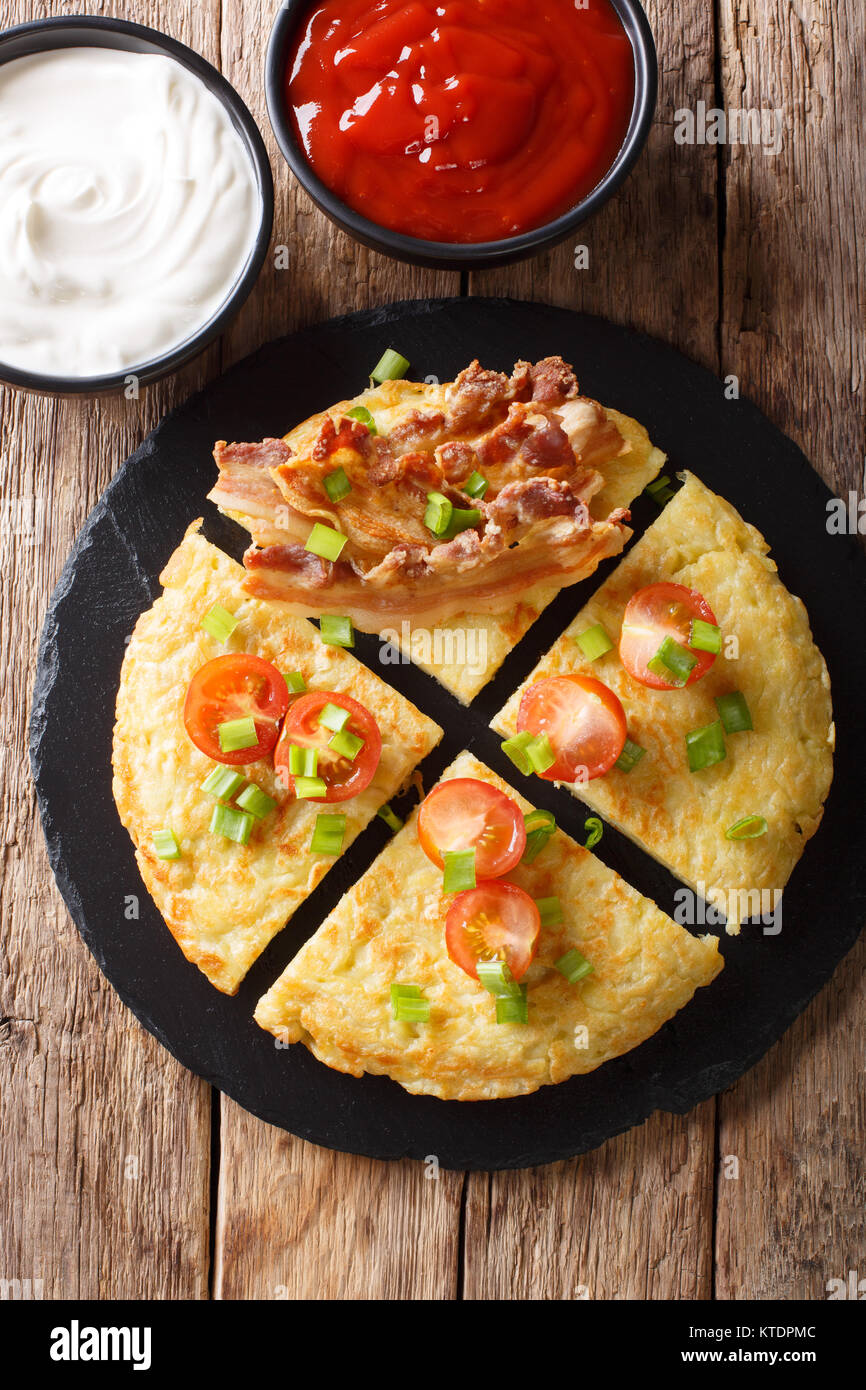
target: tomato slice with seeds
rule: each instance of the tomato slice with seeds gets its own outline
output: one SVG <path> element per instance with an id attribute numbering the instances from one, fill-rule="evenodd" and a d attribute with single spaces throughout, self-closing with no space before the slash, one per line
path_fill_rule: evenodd
<path id="1" fill-rule="evenodd" d="M 712 609 L 700 593 L 674 582 L 662 582 L 639 589 L 629 601 L 624 612 L 619 648 L 622 664 L 631 676 L 645 686 L 659 690 L 684 689 L 674 681 L 668 681 L 648 669 L 648 663 L 656 656 L 665 637 L 669 636 L 689 650 L 697 660 L 685 685 L 692 685 L 709 670 L 716 658 L 715 654 L 689 648 L 690 627 L 692 620 L 699 619 L 712 625 L 717 625 Z"/>
<path id="2" fill-rule="evenodd" d="M 473 778 L 454 778 L 436 786 L 421 805 L 418 823 L 419 840 L 426 855 L 440 868 L 444 867 L 444 852 L 475 849 L 476 881 L 496 878 L 508 872 L 520 861 L 526 846 L 526 831 L 522 812 L 513 800 L 497 788 L 484 781 Z"/>
<path id="3" fill-rule="evenodd" d="M 448 953 L 453 962 L 476 980 L 478 961 L 504 961 L 515 981 L 519 981 L 526 972 L 537 950 L 541 924 L 539 911 L 534 901 L 524 890 L 509 882 L 478 882 L 476 888 L 456 895 L 447 915 L 445 933 Z"/>
<path id="4" fill-rule="evenodd" d="M 289 750 L 292 745 L 318 750 L 317 773 L 327 784 L 327 795 L 312 800 L 331 803 L 345 801 L 359 794 L 372 782 L 381 757 L 382 743 L 380 731 L 375 718 L 367 708 L 346 694 L 332 691 L 315 691 L 301 696 L 291 706 L 274 754 L 274 765 L 282 784 L 294 791 L 294 778 L 290 771 Z M 346 731 L 365 740 L 354 760 L 328 747 L 335 731 L 319 723 L 319 716 L 329 703 L 349 712 L 350 717 L 344 727 Z"/>
<path id="5" fill-rule="evenodd" d="M 195 673 L 187 691 L 183 714 L 187 734 L 198 749 L 215 761 L 229 765 L 248 765 L 268 755 L 277 743 L 280 723 L 289 705 L 289 692 L 283 676 L 270 662 L 256 656 L 240 653 L 233 653 L 210 660 Z M 254 719 L 258 742 L 254 746 L 226 753 L 219 746 L 218 724 L 250 716 Z"/>
<path id="6" fill-rule="evenodd" d="M 571 674 L 542 680 L 530 686 L 522 698 L 518 712 L 517 731 L 528 731 L 537 736 L 546 734 L 556 758 L 554 764 L 540 775 L 548 781 L 585 782 L 605 774 L 621 754 L 627 734 L 626 716 L 618 697 L 602 682 L 592 677 Z"/>

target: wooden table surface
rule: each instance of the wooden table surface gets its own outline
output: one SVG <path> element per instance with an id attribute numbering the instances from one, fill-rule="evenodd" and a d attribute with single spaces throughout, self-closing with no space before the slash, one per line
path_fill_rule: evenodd
<path id="1" fill-rule="evenodd" d="M 588 310 L 648 330 L 739 385 L 803 448 L 836 493 L 863 487 L 864 284 L 864 20 L 861 0 L 647 0 L 660 60 L 660 98 L 649 144 L 623 192 L 575 237 L 589 249 L 589 268 L 576 270 L 573 242 L 518 266 L 468 277 L 407 268 L 355 246 L 319 215 L 289 175 L 269 130 L 262 87 L 263 55 L 275 0 L 131 0 L 127 5 L 0 2 L 0 28 L 53 13 L 104 12 L 150 24 L 189 44 L 222 70 L 247 101 L 268 142 L 276 183 L 275 243 L 291 248 L 287 270 L 269 258 L 253 296 L 224 340 L 182 373 L 130 400 L 62 401 L 0 391 L 0 476 L 2 480 L 0 663 L 4 671 L 0 1003 L 0 1278 L 42 1279 L 45 1297 L 219 1298 L 654 1299 L 824 1298 L 828 1279 L 866 1271 L 863 942 L 770 1054 L 736 1085 L 683 1118 L 661 1114 L 583 1158 L 527 1172 L 427 1175 L 419 1162 L 379 1163 L 318 1149 L 257 1120 L 180 1067 L 119 1002 L 78 938 L 48 870 L 25 751 L 29 700 L 42 615 L 74 536 L 115 470 L 168 409 L 259 344 L 295 327 L 384 301 L 435 294 L 505 294 Z M 763 106 L 784 112 L 783 149 L 677 143 L 675 111 Z M 29 541 L 10 520 L 24 511 L 36 519 Z"/>

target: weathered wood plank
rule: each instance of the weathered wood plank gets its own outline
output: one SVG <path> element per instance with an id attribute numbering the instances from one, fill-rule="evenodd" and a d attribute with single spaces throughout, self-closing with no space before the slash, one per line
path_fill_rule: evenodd
<path id="1" fill-rule="evenodd" d="M 427 1165 L 409 1161 L 387 1164 L 336 1153 L 309 1144 L 258 1121 L 224 1097 L 222 1158 L 218 1212 L 214 1297 L 230 1299 L 453 1299 L 457 1294 L 459 1226 L 463 1175 L 441 1172 L 435 1178 Z"/>
<path id="2" fill-rule="evenodd" d="M 123 1008 L 82 945 L 53 884 L 44 851 L 26 757 L 26 727 L 40 621 L 75 532 L 113 472 L 164 412 L 219 366 L 215 351 L 203 362 L 135 400 L 55 401 L 0 391 L 0 487 L 4 504 L 0 527 L 0 662 L 8 678 L 3 708 L 3 857 L 0 875 L 3 968 L 0 974 L 0 1125 L 4 1155 L 0 1189 L 0 1278 L 42 1279 L 44 1297 L 205 1297 L 207 1289 L 210 1102 L 208 1088 L 178 1066 Z M 169 1 L 138 4 L 135 17 L 175 34 L 215 59 L 218 0 L 191 8 Z M 31 5 L 0 3 L 0 27 L 68 10 L 67 4 Z M 125 893 L 144 892 L 138 881 L 118 885 L 119 926 Z M 124 4 L 87 8 L 125 14 Z M 18 523 L 36 515 L 32 536 Z"/>
<path id="3" fill-rule="evenodd" d="M 725 370 L 740 374 L 742 390 L 804 448 L 818 470 L 835 489 L 862 488 L 866 434 L 866 336 L 862 248 L 866 232 L 866 156 L 862 138 L 866 107 L 862 80 L 863 10 L 857 0 L 802 0 L 796 7 L 783 0 L 722 0 L 720 9 L 723 107 L 780 110 L 785 129 L 780 152 L 772 156 L 753 144 L 723 147 L 726 203 L 721 341 Z"/>
<path id="4" fill-rule="evenodd" d="M 222 1104 L 221 1155 L 214 1293 L 222 1298 L 451 1298 L 456 1295 L 461 1177 L 442 1173 L 437 1181 L 427 1181 L 423 1164 L 381 1164 L 317 1148 L 258 1121 L 224 1097 Z M 381 302 L 459 292 L 458 276 L 412 269 L 355 245 L 316 210 L 289 172 L 270 129 L 262 85 L 262 61 L 272 14 L 253 0 L 234 0 L 222 8 L 222 70 L 247 101 L 267 141 L 275 177 L 275 230 L 272 248 L 256 290 L 224 343 L 226 364 L 267 340 L 307 324 Z M 287 259 L 276 253 L 281 245 L 288 249 Z"/>
<path id="5" fill-rule="evenodd" d="M 465 1258 L 466 1298 L 710 1298 L 712 1278 L 712 1177 L 715 1105 L 711 1101 L 686 1117 L 659 1115 L 580 1160 L 533 1172 L 469 1176 Z M 671 342 L 708 367 L 717 369 L 718 243 L 715 194 L 717 170 L 713 151 L 674 143 L 674 112 L 701 99 L 713 104 L 715 45 L 711 7 L 696 0 L 674 7 L 658 0 L 646 5 L 659 53 L 660 81 L 656 117 L 648 145 L 623 191 L 567 244 L 505 272 L 472 275 L 472 293 L 502 293 L 564 305 L 635 326 Z M 589 248 L 589 269 L 575 269 L 575 248 L 579 243 Z"/>
<path id="6" fill-rule="evenodd" d="M 794 7 L 779 0 L 722 0 L 720 13 L 724 108 L 769 108 L 784 113 L 784 139 L 778 155 L 767 155 L 756 145 L 725 147 L 726 217 L 722 343 L 724 371 L 738 374 L 743 390 L 803 447 L 834 491 L 863 490 L 865 342 L 861 255 L 866 219 L 866 155 L 863 148 L 864 98 L 862 85 L 863 15 L 857 0 L 806 0 Z M 862 978 L 866 947 L 862 941 L 835 977 L 764 1061 L 719 1100 L 720 1154 L 739 1161 L 722 1166 L 718 1187 L 716 1292 L 719 1298 L 824 1298 L 829 1279 L 844 1279 L 851 1267 L 866 1275 L 866 1164 L 863 1147 L 864 1110 L 861 1061 L 866 1041 Z"/>
<path id="7" fill-rule="evenodd" d="M 618 1137 L 584 1158 L 527 1171 L 469 1175 L 466 1214 L 464 1298 L 470 1299 L 560 1300 L 693 1299 L 708 1298 L 711 1279 L 711 1232 L 713 1192 L 713 1102 L 708 1102 L 685 1117 L 658 1115 L 631 1133 Z"/>

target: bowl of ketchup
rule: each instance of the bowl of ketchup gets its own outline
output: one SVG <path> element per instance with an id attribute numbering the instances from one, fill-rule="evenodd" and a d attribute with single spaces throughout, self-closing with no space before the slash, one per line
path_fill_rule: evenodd
<path id="1" fill-rule="evenodd" d="M 655 107 L 658 65 L 651 30 L 639 0 L 300 0 L 285 0 L 274 23 L 266 63 L 267 104 L 272 127 L 289 166 L 318 208 L 360 243 L 398 259 L 435 268 L 466 270 L 505 264 L 536 253 L 564 239 L 622 185 L 645 144 Z"/>

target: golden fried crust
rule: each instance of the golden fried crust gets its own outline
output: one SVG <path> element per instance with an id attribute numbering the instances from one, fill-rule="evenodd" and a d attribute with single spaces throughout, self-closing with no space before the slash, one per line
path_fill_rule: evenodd
<path id="1" fill-rule="evenodd" d="M 740 920 L 774 906 L 774 891 L 782 891 L 808 840 L 817 830 L 832 778 L 834 735 L 829 677 L 823 657 L 813 642 L 805 606 L 782 585 L 762 535 L 690 473 L 683 487 L 492 722 L 495 729 L 510 736 L 515 730 L 519 703 L 525 687 L 543 678 L 573 672 L 591 674 L 612 687 L 624 705 L 631 738 L 648 752 L 628 774 L 614 769 L 604 777 L 570 789 L 728 915 L 728 932 L 738 933 Z M 682 691 L 656 692 L 635 682 L 622 668 L 617 650 L 624 607 L 635 590 L 668 579 L 704 594 L 726 639 L 737 640 L 700 681 Z M 726 736 L 727 758 L 708 770 L 689 772 L 683 736 L 718 719 L 714 696 L 737 690 L 744 692 L 755 730 Z M 601 621 L 615 649 L 591 664 L 583 656 L 573 637 Z M 765 816 L 770 827 L 765 837 L 736 842 L 725 839 L 725 829 L 751 813 Z"/>
<path id="2" fill-rule="evenodd" d="M 532 865 L 520 865 L 509 878 L 535 897 L 558 895 L 564 910 L 564 924 L 543 931 L 539 951 L 527 974 L 529 1024 L 496 1025 L 493 997 L 449 959 L 444 944 L 444 921 L 450 901 L 441 892 L 442 873 L 426 858 L 417 840 L 417 810 L 361 880 L 354 886 L 258 1004 L 255 1021 L 286 1042 L 302 1041 L 325 1064 L 357 1076 L 365 1072 L 389 1075 L 411 1093 L 455 1100 L 493 1099 L 522 1095 L 590 1070 L 644 1042 L 722 969 L 716 937 L 692 937 L 560 830 Z M 398 1023 L 391 1018 L 390 983 L 416 983 L 431 1003 L 431 1021 L 425 1025 Z M 462 752 L 442 778 L 476 776 L 500 788 L 527 810 L 530 804 L 470 754 Z M 595 964 L 593 974 L 572 987 L 552 963 L 574 946 Z"/>
<path id="3" fill-rule="evenodd" d="M 382 756 L 375 778 L 367 790 L 339 807 L 348 816 L 344 846 L 348 846 L 386 801 L 396 793 L 421 758 L 441 739 L 441 729 L 343 649 L 324 645 L 310 622 L 282 614 L 279 605 L 250 598 L 242 588 L 243 569 L 199 534 L 195 522 L 161 574 L 164 593 L 138 621 L 124 660 L 117 700 L 113 755 L 113 790 L 120 817 L 132 837 L 143 881 L 184 953 L 222 992 L 233 993 L 255 959 L 335 862 L 307 853 L 319 806 L 297 801 L 278 786 L 269 758 L 240 770 L 280 803 L 276 814 L 256 824 L 247 847 L 210 834 L 208 827 L 215 802 L 199 788 L 214 764 L 193 746 L 184 729 L 182 711 L 189 680 L 206 661 L 230 651 L 245 651 L 265 658 L 284 671 L 301 670 L 310 688 L 350 693 L 374 713 L 382 733 Z M 226 646 L 219 645 L 200 628 L 201 619 L 214 603 L 220 603 L 240 620 Z M 150 842 L 154 829 L 172 827 L 183 852 L 179 861 L 157 859 Z"/>

